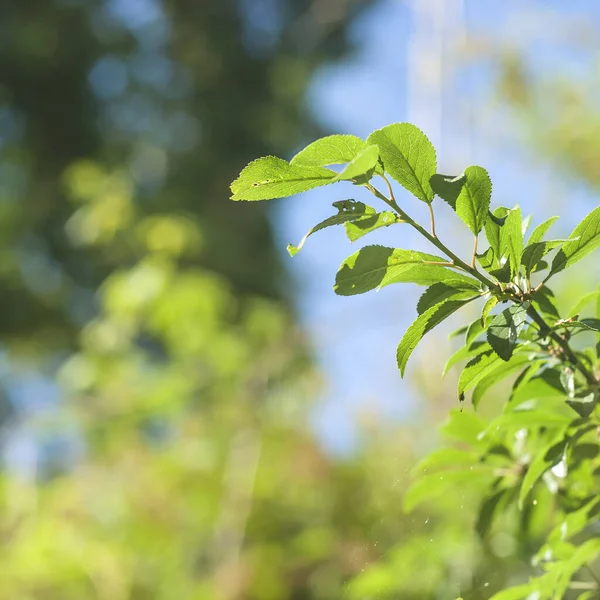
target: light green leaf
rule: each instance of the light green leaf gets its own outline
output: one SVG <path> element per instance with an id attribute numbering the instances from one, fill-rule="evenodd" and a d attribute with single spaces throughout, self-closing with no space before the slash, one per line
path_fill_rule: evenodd
<path id="1" fill-rule="evenodd" d="M 367 182 L 373 175 L 379 159 L 379 148 L 375 145 L 369 145 L 362 150 L 343 170 L 340 174 L 335 177 L 333 181 L 344 181 L 355 180 L 359 183 L 363 184 Z"/>
<path id="2" fill-rule="evenodd" d="M 456 211 L 456 201 L 467 179 L 465 175 L 454 176 L 450 176 L 439 174 L 435 174 L 430 179 L 430 184 L 435 194 L 437 195 L 445 201 Z"/>
<path id="3" fill-rule="evenodd" d="M 474 298 L 480 295 L 479 288 L 479 284 L 476 280 L 466 281 L 463 279 L 448 279 L 446 281 L 435 283 L 422 294 L 417 304 L 417 313 L 421 314 L 430 308 L 443 301 L 451 299 L 456 300 L 464 300 Z"/>
<path id="4" fill-rule="evenodd" d="M 494 307 L 498 304 L 498 298 L 495 296 L 491 296 L 484 305 L 482 312 L 481 321 L 483 326 L 486 327 L 487 325 L 487 321 L 489 314 Z"/>
<path id="5" fill-rule="evenodd" d="M 486 170 L 479 166 L 471 166 L 466 168 L 464 174 L 466 180 L 456 200 L 456 213 L 470 229 L 474 235 L 477 235 L 483 227 L 488 217 L 488 211 L 491 199 L 492 183 Z"/>
<path id="6" fill-rule="evenodd" d="M 473 387 L 493 370 L 500 360 L 498 356 L 491 350 L 484 350 L 469 361 L 463 370 L 459 378 L 458 387 L 458 394 L 460 399 L 464 398 L 464 393 Z"/>
<path id="7" fill-rule="evenodd" d="M 451 447 L 441 449 L 436 450 L 424 457 L 412 470 L 412 474 L 424 474 L 429 471 L 451 467 L 464 468 L 479 463 L 479 455 L 475 452 L 456 449 Z"/>
<path id="8" fill-rule="evenodd" d="M 436 173 L 436 155 L 434 147 L 422 131 L 412 124 L 406 123 L 396 123 L 385 127 L 374 132 L 369 136 L 367 143 L 376 144 L 379 148 L 385 171 L 406 189 L 422 201 L 429 203 L 433 200 L 434 194 L 430 184 L 430 178 Z"/>
<path id="9" fill-rule="evenodd" d="M 338 209 L 338 214 L 332 216 L 324 220 L 310 229 L 308 233 L 304 236 L 297 246 L 288 245 L 287 250 L 292 257 L 301 250 L 308 237 L 316 232 L 329 227 L 359 219 L 365 216 L 372 216 L 376 214 L 375 209 L 360 202 L 352 200 L 334 201 L 333 206 Z"/>
<path id="10" fill-rule="evenodd" d="M 600 290 L 596 290 L 598 291 L 591 292 L 585 295 L 579 299 L 569 312 L 567 316 L 572 317 L 580 314 L 583 309 L 590 303 L 594 300 L 600 300 Z"/>
<path id="11" fill-rule="evenodd" d="M 367 143 L 363 140 L 353 135 L 332 135 L 314 141 L 302 150 L 291 159 L 290 163 L 294 165 L 303 166 L 321 167 L 331 165 L 348 163 L 352 161 L 367 147 Z"/>
<path id="12" fill-rule="evenodd" d="M 352 295 L 359 294 L 394 283 L 415 283 L 421 285 L 428 285 L 449 279 L 461 279 L 471 283 L 472 280 L 443 266 L 426 263 L 431 262 L 446 262 L 442 258 L 416 251 L 397 249 L 376 245 L 371 245 L 361 249 L 346 259 L 342 264 L 336 276 L 335 291 L 338 295 Z"/>
<path id="13" fill-rule="evenodd" d="M 433 306 L 417 317 L 408 329 L 399 344 L 397 351 L 397 362 L 402 376 L 404 376 L 407 361 L 419 342 L 424 336 L 428 332 L 457 310 L 469 302 L 469 300 L 449 300 Z"/>
<path id="14" fill-rule="evenodd" d="M 536 227 L 532 233 L 527 243 L 528 246 L 535 243 L 542 241 L 544 236 L 547 232 L 553 223 L 560 217 L 555 216 L 548 219 Z"/>
<path id="15" fill-rule="evenodd" d="M 419 477 L 409 488 L 406 492 L 403 499 L 404 510 L 408 512 L 412 511 L 416 506 L 426 501 L 433 500 L 440 496 L 449 492 L 454 489 L 458 490 L 462 489 L 466 486 L 470 489 L 475 490 L 481 487 L 484 487 L 492 481 L 493 475 L 492 470 L 484 465 L 468 470 L 447 471 Z"/>
<path id="16" fill-rule="evenodd" d="M 444 377 L 448 371 L 448 370 L 461 361 L 472 358 L 477 355 L 489 350 L 491 351 L 491 347 L 485 342 L 476 342 L 469 346 L 463 346 L 452 355 L 448 360 L 445 365 L 441 376 Z"/>
<path id="17" fill-rule="evenodd" d="M 523 250 L 522 219 L 520 208 L 517 206 L 509 212 L 503 225 L 500 230 L 500 256 L 506 256 L 510 262 L 511 276 L 513 277 L 518 273 L 521 262 L 521 257 Z"/>
<path id="18" fill-rule="evenodd" d="M 238 178 L 231 184 L 232 200 L 246 200 L 250 201 L 274 199 L 290 196 L 321 186 L 331 184 L 336 176 L 335 172 L 325 168 L 293 165 L 280 158 L 270 156 L 255 160 L 245 167 Z"/>
<path id="19" fill-rule="evenodd" d="M 529 245 L 523 250 L 521 262 L 525 268 L 525 271 L 528 277 L 533 272 L 544 256 L 552 250 L 569 240 L 549 240 L 545 241 L 535 242 Z"/>
<path id="20" fill-rule="evenodd" d="M 477 409 L 482 398 L 489 389 L 496 384 L 524 366 L 529 364 L 532 360 L 527 352 L 522 354 L 516 354 L 507 362 L 498 362 L 493 370 L 487 375 L 481 379 L 474 389 L 471 400 L 475 409 Z"/>
<path id="21" fill-rule="evenodd" d="M 487 425 L 481 416 L 473 412 L 456 409 L 451 409 L 449 420 L 443 425 L 440 430 L 443 435 L 453 440 L 477 447 L 482 445 L 481 439 L 481 435 L 485 430 Z"/>
<path id="22" fill-rule="evenodd" d="M 530 593 L 535 591 L 535 588 L 530 584 L 525 584 L 506 589 L 499 592 L 493 595 L 489 600 L 524 600 Z"/>
<path id="23" fill-rule="evenodd" d="M 487 341 L 498 355 L 505 361 L 509 361 L 517 344 L 519 334 L 525 324 L 527 316 L 527 310 L 521 305 L 515 305 L 506 309 L 494 317 L 490 323 L 487 333 Z"/>
<path id="24" fill-rule="evenodd" d="M 597 538 L 588 540 L 578 547 L 574 554 L 565 562 L 561 566 L 561 572 L 559 581 L 556 588 L 555 595 L 556 598 L 563 598 L 569 588 L 569 584 L 573 576 L 583 567 L 592 563 L 600 554 L 600 539 L 596 537 Z"/>
<path id="25" fill-rule="evenodd" d="M 575 241 L 564 244 L 553 260 L 548 278 L 566 268 L 571 266 L 594 250 L 600 246 L 600 205 L 586 216 L 573 231 L 569 237 Z"/>
<path id="26" fill-rule="evenodd" d="M 565 430 L 564 428 L 558 431 L 551 437 L 550 441 L 541 446 L 536 447 L 536 453 L 532 461 L 528 467 L 520 488 L 518 504 L 520 510 L 523 509 L 524 502 L 529 493 L 543 474 L 550 469 L 559 463 L 563 458 L 565 443 L 560 443 L 561 441 L 566 442 L 564 438 Z"/>
<path id="27" fill-rule="evenodd" d="M 366 214 L 356 219 L 346 223 L 345 228 L 348 239 L 353 242 L 365 235 L 377 229 L 391 225 L 395 223 L 403 223 L 404 221 L 394 213 L 390 211 L 385 211 L 380 213 Z"/>
<path id="28" fill-rule="evenodd" d="M 509 212 L 508 208 L 500 206 L 495 209 L 489 216 L 484 225 L 485 229 L 486 238 L 494 254 L 497 266 L 500 266 L 500 260 L 502 256 L 500 248 L 500 231 L 504 224 L 507 216 Z"/>

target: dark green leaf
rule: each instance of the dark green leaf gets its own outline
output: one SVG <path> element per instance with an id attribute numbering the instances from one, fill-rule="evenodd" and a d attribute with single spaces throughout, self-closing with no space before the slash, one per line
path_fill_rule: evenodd
<path id="1" fill-rule="evenodd" d="M 469 300 L 449 300 L 433 306 L 417 317 L 408 329 L 399 344 L 397 351 L 397 361 L 402 377 L 404 374 L 407 362 L 410 356 L 423 336 L 457 310 L 469 302 Z"/>
<path id="2" fill-rule="evenodd" d="M 483 227 L 488 217 L 488 211 L 491 199 L 492 184 L 487 171 L 481 167 L 477 166 L 471 166 L 465 169 L 464 175 L 466 179 L 456 200 L 456 212 L 463 222 L 467 225 L 474 235 L 477 235 Z"/>
<path id="3" fill-rule="evenodd" d="M 426 263 L 446 262 L 442 258 L 420 252 L 374 245 L 364 247 L 346 259 L 342 264 L 336 276 L 335 291 L 338 295 L 352 295 L 359 294 L 394 283 L 409 282 L 424 285 L 430 285 L 437 282 L 452 279 L 461 279 L 468 282 L 472 280 L 443 266 Z"/>
<path id="4" fill-rule="evenodd" d="M 496 511 L 500 502 L 506 493 L 506 490 L 502 490 L 487 498 L 481 503 L 476 524 L 476 530 L 480 538 L 485 538 L 490 531 L 493 520 L 494 514 Z"/>
<path id="5" fill-rule="evenodd" d="M 536 309 L 540 311 L 542 315 L 551 319 L 556 320 L 560 318 L 554 294 L 546 285 L 537 291 L 532 298 L 532 303 Z"/>
<path id="6" fill-rule="evenodd" d="M 231 184 L 232 200 L 246 200 L 250 201 L 274 199 L 290 196 L 321 186 L 327 185 L 333 182 L 336 176 L 335 172 L 325 168 L 293 165 L 280 158 L 270 156 L 255 160 L 245 167 L 238 178 Z"/>
<path id="7" fill-rule="evenodd" d="M 521 262 L 525 268 L 525 271 L 528 277 L 535 270 L 539 263 L 545 255 L 565 242 L 565 240 L 547 240 L 549 241 L 536 242 L 527 246 L 523 251 Z"/>
<path id="8" fill-rule="evenodd" d="M 376 144 L 380 150 L 380 155 L 386 172 L 406 189 L 422 201 L 429 203 L 433 200 L 434 194 L 430 184 L 430 178 L 436 173 L 436 155 L 434 147 L 422 131 L 412 124 L 406 123 L 397 123 L 385 127 L 372 133 L 367 140 L 369 144 Z"/>
<path id="9" fill-rule="evenodd" d="M 490 323 L 487 333 L 487 341 L 498 355 L 505 361 L 509 361 L 517 344 L 519 334 L 525 324 L 527 316 L 527 310 L 521 305 L 516 305 L 506 309 L 494 317 Z"/>
<path id="10" fill-rule="evenodd" d="M 597 394 L 593 392 L 582 396 L 574 396 L 567 400 L 567 404 L 583 418 L 588 418 L 592 413 L 598 401 Z"/>
<path id="11" fill-rule="evenodd" d="M 456 211 L 456 201 L 466 180 L 466 175 L 451 176 L 436 174 L 430 178 L 430 184 L 435 194 L 437 195 L 445 201 Z"/>

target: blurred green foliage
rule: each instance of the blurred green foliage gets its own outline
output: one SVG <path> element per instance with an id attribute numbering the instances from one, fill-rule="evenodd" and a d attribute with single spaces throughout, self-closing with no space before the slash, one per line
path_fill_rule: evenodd
<path id="1" fill-rule="evenodd" d="M 477 535 L 479 492 L 455 488 L 407 515 L 401 508 L 414 464 L 439 441 L 432 431 L 455 399 L 427 380 L 430 399 L 422 421 L 391 428 L 365 426 L 363 446 L 351 457 L 332 457 L 323 451 L 306 421 L 320 382 L 306 355 L 306 344 L 291 315 L 284 272 L 274 249 L 265 206 L 239 207 L 225 201 L 228 183 L 247 161 L 261 154 L 287 154 L 321 133 L 306 109 L 302 95 L 316 67 L 347 54 L 346 29 L 367 2 L 314 2 L 307 0 L 173 0 L 136 2 L 124 0 L 9 0 L 0 6 L 0 251 L 1 418 L 4 436 L 33 440 L 38 457 L 34 464 L 16 452 L 0 476 L 0 600 L 258 599 L 399 598 L 410 600 L 483 599 L 532 572 L 525 560 L 544 528 L 543 515 L 524 526 L 515 514 L 504 514 L 481 541 Z M 449 426 L 446 432 L 461 450 L 464 445 Z"/>

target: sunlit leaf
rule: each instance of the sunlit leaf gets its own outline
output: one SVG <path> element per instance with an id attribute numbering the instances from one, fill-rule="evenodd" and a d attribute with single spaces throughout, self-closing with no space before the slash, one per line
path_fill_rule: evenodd
<path id="1" fill-rule="evenodd" d="M 290 196 L 321 186 L 327 185 L 333 182 L 336 176 L 335 172 L 325 168 L 293 165 L 277 157 L 270 156 L 255 160 L 245 167 L 236 180 L 231 184 L 232 200 L 246 200 L 250 201 L 274 199 Z"/>
<path id="2" fill-rule="evenodd" d="M 344 135 L 327 136 L 311 143 L 292 158 L 290 163 L 294 165 L 303 166 L 321 167 L 331 165 L 348 163 L 352 161 L 367 147 L 367 143 L 363 140 L 353 135 Z"/>
<path id="3" fill-rule="evenodd" d="M 522 305 L 515 305 L 504 310 L 493 318 L 487 330 L 487 341 L 498 355 L 505 361 L 509 361 L 517 344 L 519 334 L 526 323 L 527 311 Z"/>
<path id="4" fill-rule="evenodd" d="M 433 306 L 443 301 L 451 299 L 456 300 L 464 300 L 477 297 L 480 294 L 477 280 L 469 281 L 462 279 L 448 279 L 446 281 L 435 283 L 422 294 L 417 304 L 417 313 L 421 314 Z"/>
<path id="5" fill-rule="evenodd" d="M 491 199 L 492 185 L 488 174 L 486 170 L 479 166 L 471 166 L 466 168 L 464 174 L 466 179 L 456 200 L 456 213 L 475 235 L 479 233 L 483 227 L 488 217 L 488 211 Z"/>
<path id="6" fill-rule="evenodd" d="M 428 203 L 432 201 L 434 194 L 430 184 L 430 178 L 436 173 L 436 155 L 434 147 L 422 131 L 412 124 L 406 123 L 396 123 L 373 132 L 369 137 L 366 143 L 378 145 L 380 154 L 386 172 L 406 189 L 419 199 Z"/>
<path id="7" fill-rule="evenodd" d="M 523 248 L 522 220 L 520 208 L 517 206 L 510 211 L 506 217 L 504 224 L 500 230 L 500 256 L 507 257 L 510 263 L 511 275 L 513 278 L 518 272 L 520 267 Z"/>

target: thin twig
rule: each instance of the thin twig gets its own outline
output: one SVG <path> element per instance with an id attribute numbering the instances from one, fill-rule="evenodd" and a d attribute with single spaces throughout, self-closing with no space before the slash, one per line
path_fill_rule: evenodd
<path id="1" fill-rule="evenodd" d="M 474 237 L 474 243 L 472 256 L 471 263 L 471 268 L 475 269 L 475 263 L 477 250 L 478 244 L 478 237 L 476 234 Z"/>
<path id="2" fill-rule="evenodd" d="M 435 219 L 432 204 L 433 203 L 429 201 L 428 206 L 430 214 L 431 229 L 431 233 L 434 238 L 437 238 L 435 230 Z"/>

